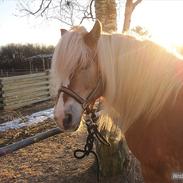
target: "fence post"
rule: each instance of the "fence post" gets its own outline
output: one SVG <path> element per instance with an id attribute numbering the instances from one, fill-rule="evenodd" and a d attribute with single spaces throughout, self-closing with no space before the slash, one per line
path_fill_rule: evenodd
<path id="1" fill-rule="evenodd" d="M 0 69 L 0 76 L 3 76 L 4 72 L 3 74 L 3 69 Z"/>
<path id="2" fill-rule="evenodd" d="M 3 88 L 2 79 L 0 77 L 0 110 L 3 110 L 4 105 L 3 100 Z"/>
<path id="3" fill-rule="evenodd" d="M 49 96 L 51 96 L 50 87 L 50 70 L 46 70 L 45 72 L 48 77 L 48 79 L 47 80 L 49 81 L 49 85 L 48 83 L 49 87 Z"/>

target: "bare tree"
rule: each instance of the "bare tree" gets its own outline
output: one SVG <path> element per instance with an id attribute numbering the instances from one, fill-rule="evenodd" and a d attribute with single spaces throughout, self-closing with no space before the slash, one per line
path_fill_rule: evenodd
<path id="1" fill-rule="evenodd" d="M 20 12 L 20 15 L 25 16 L 34 16 L 38 17 L 39 16 L 44 17 L 47 19 L 55 19 L 65 24 L 72 26 L 77 23 L 82 23 L 84 19 L 94 19 L 93 12 L 92 14 L 93 10 L 92 8 L 94 0 L 88 0 L 84 1 L 80 0 L 38 0 L 40 1 L 34 0 L 31 1 L 27 0 L 21 0 L 20 2 L 19 0 L 18 8 Z"/>
<path id="2" fill-rule="evenodd" d="M 132 0 L 126 0 L 125 12 L 125 16 L 123 26 L 123 32 L 125 32 L 129 30 L 131 21 L 132 14 L 137 5 L 143 1 L 141 0 L 134 0 L 136 1 Z"/>
<path id="3" fill-rule="evenodd" d="M 47 19 L 55 19 L 60 21 L 65 24 L 72 26 L 79 23 L 80 24 L 86 19 L 90 19 L 95 20 L 93 19 L 97 18 L 102 22 L 104 31 L 109 32 L 116 31 L 117 27 L 116 18 L 116 0 L 84 0 L 86 1 L 80 0 L 31 0 L 33 1 L 27 0 L 20 0 L 19 3 L 19 8 L 21 15 L 26 16 L 30 15 L 35 16 L 39 16 L 44 17 Z M 132 14 L 137 5 L 143 1 L 141 0 L 126 0 L 125 15 L 123 26 L 123 32 L 124 32 L 128 31 L 130 26 Z M 95 8 L 96 14 L 96 18 L 95 15 L 94 10 Z"/>

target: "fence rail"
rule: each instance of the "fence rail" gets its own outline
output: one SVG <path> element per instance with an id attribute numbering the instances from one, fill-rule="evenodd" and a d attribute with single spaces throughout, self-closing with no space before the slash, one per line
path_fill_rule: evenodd
<path id="1" fill-rule="evenodd" d="M 23 75 L 19 76 L 8 77 L 4 77 L 0 78 L 0 109 L 9 110 L 18 108 L 22 107 L 39 102 L 48 100 L 51 98 L 50 95 L 49 75 L 48 71 L 40 73 Z"/>

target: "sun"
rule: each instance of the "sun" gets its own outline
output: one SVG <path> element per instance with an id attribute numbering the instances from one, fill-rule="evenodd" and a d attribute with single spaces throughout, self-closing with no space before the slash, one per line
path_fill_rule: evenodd
<path id="1" fill-rule="evenodd" d="M 179 23 L 181 22 L 176 21 L 177 20 L 177 17 L 175 15 L 171 15 L 171 17 L 172 21 L 169 22 L 170 19 L 167 15 L 167 19 L 169 19 L 162 22 L 158 22 L 156 23 L 158 28 L 160 29 L 154 29 L 152 26 L 151 29 L 153 30 L 153 34 L 152 35 L 155 40 L 161 43 L 166 46 L 176 46 L 183 45 L 183 24 Z M 172 20 L 176 20 L 174 21 Z"/>
<path id="2" fill-rule="evenodd" d="M 148 1 L 144 0 L 138 7 L 139 8 L 135 9 L 133 17 L 134 21 L 131 23 L 136 24 L 146 28 L 152 36 L 153 37 L 151 38 L 167 47 L 170 47 L 183 45 L 183 22 L 182 24 L 183 13 L 182 8 L 183 10 L 183 1 L 174 0 L 154 1 L 150 0 Z"/>

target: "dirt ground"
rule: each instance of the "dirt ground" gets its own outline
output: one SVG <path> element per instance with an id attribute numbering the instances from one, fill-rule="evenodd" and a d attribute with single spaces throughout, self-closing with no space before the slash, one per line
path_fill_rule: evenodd
<path id="1" fill-rule="evenodd" d="M 73 133 L 63 133 L 49 138 L 7 155 L 0 158 L 0 183 L 44 183 L 93 183 L 97 182 L 96 168 L 94 156 L 90 155 L 82 160 L 75 159 L 73 154 L 74 150 L 79 148 L 83 149 L 84 143 L 85 145 L 86 132 L 84 128 L 82 128 L 78 131 Z M 107 177 L 101 179 L 101 183 L 133 183 L 131 182 L 124 181 L 124 175 L 119 175 L 121 176 L 111 178 Z"/>
<path id="2" fill-rule="evenodd" d="M 79 148 L 83 149 L 85 144 L 86 136 L 86 129 L 82 126 L 79 130 L 73 133 L 63 133 L 49 138 L 7 155 L 0 158 L 0 183 L 57 183 L 93 183 L 97 182 L 95 159 L 94 159 L 93 155 L 89 155 L 89 156 L 81 160 L 75 159 L 73 154 L 74 150 Z M 6 132 L 0 133 L 0 147 L 13 143 L 24 138 L 28 137 L 56 126 L 55 121 L 49 119 L 42 123 L 25 128 L 16 130 L 10 130 Z M 22 115 L 26 115 L 36 111 L 37 110 L 42 110 L 50 107 L 53 104 L 50 102 L 46 102 L 46 103 L 28 107 L 23 109 L 18 110 L 15 112 Z M 101 182 L 109 183 L 113 183 L 124 182 L 122 176 L 110 178 L 102 178 Z M 4 113 L 1 117 L 1 119 L 7 119 L 8 114 Z"/>
<path id="3" fill-rule="evenodd" d="M 24 148 L 13 153 L 0 158 L 0 183 L 27 182 L 44 182 L 63 183 L 67 182 L 70 183 L 74 182 L 77 183 L 81 182 L 86 183 L 84 182 L 92 183 L 96 181 L 96 174 L 91 168 L 94 160 L 92 155 L 87 158 L 83 160 L 78 160 L 74 158 L 73 153 L 74 150 L 80 147 L 81 149 L 84 144 L 82 143 L 84 139 L 85 133 L 80 131 L 80 132 L 60 134 Z"/>

